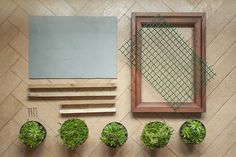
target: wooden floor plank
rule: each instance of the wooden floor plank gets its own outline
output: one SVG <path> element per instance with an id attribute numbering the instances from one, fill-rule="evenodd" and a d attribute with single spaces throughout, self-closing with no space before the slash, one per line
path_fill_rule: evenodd
<path id="1" fill-rule="evenodd" d="M 44 157 L 55 157 L 44 147 L 43 146 L 39 147 L 33 151 L 28 149 L 25 149 L 25 145 L 21 143 L 17 140 L 15 143 L 16 147 L 17 147 L 22 151 L 24 152 L 22 153 L 27 155 L 25 156 L 32 157 L 39 157 L 43 156 Z"/>
<path id="2" fill-rule="evenodd" d="M 236 14 L 236 9 L 235 11 L 236 5 L 236 1 L 234 0 L 226 0 L 222 5 L 214 14 L 210 19 L 206 21 L 208 33 L 206 35 L 206 41 L 207 45 L 211 42 L 224 27 L 231 21 Z"/>
<path id="3" fill-rule="evenodd" d="M 141 126 L 141 122 L 140 122 L 134 117 L 133 117 L 132 113 L 128 113 L 121 121 L 121 122 L 125 127 L 126 125 L 126 128 L 128 132 L 128 137 L 131 138 L 131 137 L 137 129 Z"/>
<path id="4" fill-rule="evenodd" d="M 208 46 L 206 50 L 207 52 L 207 61 L 209 65 L 214 65 L 220 57 L 226 53 L 230 47 L 234 44 L 236 40 L 235 35 L 236 37 L 236 16 L 220 33 Z"/>
<path id="5" fill-rule="evenodd" d="M 216 76 L 207 86 L 207 95 L 211 93 L 217 87 L 221 81 L 223 81 L 226 76 L 236 67 L 236 52 L 235 54 L 236 48 L 236 43 L 221 57 L 213 67 L 214 70 L 215 68 L 214 73 L 215 71 L 217 75 Z"/>
<path id="6" fill-rule="evenodd" d="M 188 0 L 189 4 L 190 3 L 195 7 L 203 0 Z"/>
<path id="7" fill-rule="evenodd" d="M 236 153 L 236 143 L 234 143 L 232 147 L 230 149 L 225 155 L 224 157 L 233 157 Z"/>
<path id="8" fill-rule="evenodd" d="M 232 120 L 236 118 L 236 104 L 235 106 L 236 98 L 236 94 L 234 94 L 227 102 L 214 116 L 209 122 L 205 125 L 207 132 L 211 133 L 207 135 L 205 140 L 203 144 L 198 145 L 198 151 L 199 149 L 202 153 L 203 152 L 207 151 L 208 146 L 215 140 L 216 140 L 220 137 L 220 133 L 224 131 L 227 126 Z M 223 150 L 222 153 L 224 153 Z M 236 133 L 235 136 L 236 138 Z M 236 142 L 236 139 L 235 140 Z"/>
<path id="9" fill-rule="evenodd" d="M 28 60 L 28 40 L 20 31 L 10 43 L 9 43 L 11 47 L 15 49 L 25 60 Z"/>
<path id="10" fill-rule="evenodd" d="M 89 0 L 64 0 L 68 3 L 79 12 L 84 6 L 88 1 Z"/>
<path id="11" fill-rule="evenodd" d="M 180 157 L 184 156 L 191 157 L 198 157 L 200 156 L 200 152 L 193 148 L 191 148 L 187 145 L 184 143 L 183 142 L 180 136 L 179 137 L 179 133 L 178 131 L 174 131 L 174 132 L 170 141 L 168 145 L 167 144 L 168 148 L 169 148 L 173 151 L 174 151 L 176 155 Z"/>
<path id="12" fill-rule="evenodd" d="M 40 0 L 40 2 L 41 2 L 51 10 L 55 15 L 60 16 L 72 16 L 77 14 L 77 11 L 76 11 L 68 4 L 63 0 Z"/>
<path id="13" fill-rule="evenodd" d="M 9 95 L 0 105 L 0 130 L 4 125 L 5 127 L 5 124 L 9 122 L 16 113 L 23 105 L 18 101 L 11 95 Z"/>
<path id="14" fill-rule="evenodd" d="M 110 156 L 117 157 L 123 156 L 132 157 L 130 156 L 134 157 L 135 153 L 136 155 L 140 149 L 140 146 L 135 143 L 132 139 L 128 139 L 126 142 L 126 147 L 121 147 L 120 149 L 116 150 L 111 150 L 107 149 L 107 146 L 102 143 L 100 143 L 94 151 L 95 152 L 93 152 L 88 156 L 90 157 L 94 157 L 101 156 L 108 157 Z"/>
<path id="15" fill-rule="evenodd" d="M 143 8 L 142 5 L 138 4 L 140 3 L 134 2 L 136 3 L 132 6 L 131 7 L 126 13 L 126 14 L 131 20 L 131 13 L 134 12 L 145 12 L 144 6 Z"/>
<path id="16" fill-rule="evenodd" d="M 14 26 L 7 21 L 5 22 L 4 23 L 0 25 L 0 54 L 2 50 L 5 49 L 5 48 L 10 41 L 14 38 L 18 31 Z"/>
<path id="17" fill-rule="evenodd" d="M 161 0 L 137 0 L 138 3 L 148 12 L 171 12 L 171 9 L 163 3 L 162 2 Z"/>
<path id="18" fill-rule="evenodd" d="M 48 16 L 52 16 L 53 14 L 50 10 L 45 7 L 42 3 L 39 2 L 41 1 L 35 0 L 15 0 L 13 1 L 17 4 L 27 12 L 28 14 L 36 16 L 44 16 L 42 15 Z"/>
<path id="19" fill-rule="evenodd" d="M 2 52 L 0 56 L 0 77 L 10 69 L 10 67 L 12 67 L 17 60 L 19 56 L 11 47 L 7 46 Z"/>
<path id="20" fill-rule="evenodd" d="M 0 78 L 0 103 L 16 88 L 20 82 L 21 80 L 14 74 L 10 71 L 7 72 L 7 73 Z"/>
<path id="21" fill-rule="evenodd" d="M 0 130 L 0 154 L 2 157 L 2 155 L 15 140 L 17 139 L 20 127 L 17 124 L 17 123 L 11 120 L 11 121 L 7 123 L 7 125 L 3 126 L 5 127 Z"/>
<path id="22" fill-rule="evenodd" d="M 189 4 L 188 0 L 180 0 L 182 1 L 174 0 L 162 0 L 163 4 L 164 3 L 174 11 L 177 12 L 184 12 L 188 11 L 189 12 L 193 10 L 194 6 L 190 3 Z"/>
<path id="23" fill-rule="evenodd" d="M 130 19 L 126 16 L 124 16 L 119 20 L 118 25 L 118 34 L 117 32 L 118 38 L 118 48 L 120 48 L 125 40 L 128 40 L 130 37 L 129 38 L 131 30 L 130 23 L 131 25 Z"/>
<path id="24" fill-rule="evenodd" d="M 207 105 L 206 114 L 203 114 L 201 118 L 201 120 L 205 121 L 206 122 L 211 119 L 212 116 L 218 112 L 218 111 L 231 96 L 235 93 L 236 89 L 236 69 L 234 69 L 221 83 L 207 98 Z"/>
<path id="25" fill-rule="evenodd" d="M 26 60 L 21 57 L 20 56 L 20 60 L 19 58 L 18 61 L 11 67 L 11 71 L 24 81 L 28 83 L 28 62 L 26 62 Z"/>
<path id="26" fill-rule="evenodd" d="M 224 130 L 220 135 L 216 137 L 214 142 L 202 155 L 202 157 L 217 156 L 223 156 L 227 151 L 236 141 L 236 119 L 234 119 Z"/>
<path id="27" fill-rule="evenodd" d="M 135 2 L 135 0 L 128 0 L 130 1 L 122 0 L 114 0 L 116 1 L 112 1 L 111 5 L 110 5 L 104 10 L 102 15 L 107 16 L 115 16 L 118 18 L 116 19 L 120 19 L 128 10 Z"/>
<path id="28" fill-rule="evenodd" d="M 147 151 L 149 150 L 145 151 L 146 150 L 142 149 L 137 153 L 135 157 L 139 157 L 150 156 L 155 156 L 153 155 L 158 156 L 162 156 L 173 157 L 177 157 L 176 155 L 169 150 L 167 149 L 169 148 L 165 148 L 160 150 Z"/>
<path id="29" fill-rule="evenodd" d="M 200 0 L 202 1 L 198 4 L 197 5 L 194 10 L 196 12 L 206 12 L 206 14 L 207 18 L 211 17 L 221 6 L 226 0 L 213 0 L 215 1 L 209 0 Z M 197 1 L 195 0 L 190 0 L 193 1 Z"/>
<path id="30" fill-rule="evenodd" d="M 11 23 L 17 27 L 27 38 L 28 36 L 28 14 L 22 9 L 18 7 L 11 15 L 8 19 L 10 23 Z"/>
<path id="31" fill-rule="evenodd" d="M 101 0 L 99 1 L 95 0 L 91 0 L 87 2 L 83 8 L 79 11 L 78 15 L 80 16 L 85 15 L 83 16 L 87 16 L 102 15 L 104 10 L 106 10 L 104 9 L 111 5 L 111 1 L 107 0 Z"/>
<path id="32" fill-rule="evenodd" d="M 13 144 L 12 144 L 2 156 L 3 157 L 28 157 L 26 154 Z"/>
<path id="33" fill-rule="evenodd" d="M 9 0 L 1 0 L 0 3 L 0 16 L 1 14 L 0 19 L 0 24 L 6 20 L 9 15 L 13 12 L 16 7 L 16 4 Z"/>

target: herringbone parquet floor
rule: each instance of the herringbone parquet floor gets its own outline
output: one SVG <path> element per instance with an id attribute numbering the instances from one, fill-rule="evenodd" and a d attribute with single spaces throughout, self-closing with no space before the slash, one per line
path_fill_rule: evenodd
<path id="1" fill-rule="evenodd" d="M 232 157 L 236 156 L 236 55 L 236 0 L 230 0 L 128 0 L 16 0 L 0 0 L 0 156 L 5 157 L 70 157 L 78 156 L 85 157 L 104 157 L 109 156 L 126 157 L 146 157 L 150 156 L 175 157 L 199 156 L 214 157 L 219 157 L 223 156 Z M 164 12 L 178 12 L 203 11 L 207 13 L 207 60 L 209 64 L 213 66 L 217 74 L 216 78 L 207 86 L 207 112 L 201 116 L 188 114 L 149 114 L 133 115 L 130 111 L 130 69 L 124 57 L 120 55 L 118 57 L 118 68 L 119 70 L 117 83 L 118 89 L 117 113 L 114 115 L 89 115 L 77 116 L 86 121 L 90 130 L 90 135 L 86 143 L 77 149 L 69 151 L 61 145 L 58 141 L 57 131 L 60 126 L 57 122 L 63 122 L 66 118 L 60 116 L 58 112 L 59 108 L 58 101 L 27 101 L 27 84 L 33 81 L 28 79 L 28 16 L 66 16 L 95 15 L 108 16 L 113 15 L 118 17 L 118 48 L 130 35 L 130 16 L 133 11 Z M 28 114 L 27 107 L 37 107 L 39 116 L 35 118 L 46 126 L 48 135 L 44 143 L 38 149 L 32 150 L 27 149 L 18 141 L 17 137 L 20 127 L 28 118 Z M 169 144 L 165 148 L 152 151 L 147 150 L 140 142 L 140 135 L 145 123 L 154 120 L 165 121 L 175 129 L 174 134 Z M 99 139 L 100 133 L 104 125 L 111 121 L 120 121 L 126 126 L 129 132 L 129 138 L 126 144 L 118 150 L 112 150 L 100 143 Z M 181 124 L 190 117 L 201 119 L 205 123 L 207 130 L 207 136 L 203 143 L 193 147 L 184 145 L 178 135 L 178 130 Z M 87 80 L 35 80 L 33 82 L 45 83 L 75 83 Z M 102 82 L 108 80 L 96 80 Z"/>

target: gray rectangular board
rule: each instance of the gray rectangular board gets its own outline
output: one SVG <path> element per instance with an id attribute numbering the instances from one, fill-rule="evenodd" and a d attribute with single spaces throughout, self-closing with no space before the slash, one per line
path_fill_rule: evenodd
<path id="1" fill-rule="evenodd" d="M 117 58 L 116 54 L 117 28 L 117 21 L 116 17 L 104 17 L 82 16 L 72 17 L 38 16 L 31 16 L 29 19 L 29 78 L 117 78 Z"/>

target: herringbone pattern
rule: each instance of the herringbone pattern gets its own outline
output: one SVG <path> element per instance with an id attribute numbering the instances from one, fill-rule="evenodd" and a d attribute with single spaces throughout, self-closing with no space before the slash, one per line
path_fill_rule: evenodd
<path id="1" fill-rule="evenodd" d="M 0 0 L 0 156 L 7 157 L 70 157 L 78 156 L 85 157 L 99 157 L 114 156 L 121 157 L 125 156 L 132 157 L 162 156 L 169 157 L 201 156 L 212 157 L 224 156 L 231 157 L 235 157 L 236 139 L 236 39 L 236 0 L 132 0 L 128 1 L 124 0 Z M 85 120 L 88 124 L 90 130 L 90 134 L 87 142 L 77 149 L 69 152 L 65 147 L 58 143 L 57 131 L 60 126 L 57 122 L 63 122 L 66 118 L 60 117 L 59 112 L 59 101 L 28 101 L 27 96 L 27 84 L 33 80 L 28 80 L 28 16 L 32 15 L 37 16 L 79 16 L 83 15 L 118 16 L 118 49 L 130 35 L 130 16 L 133 11 L 164 12 L 176 12 L 203 11 L 207 13 L 207 60 L 209 64 L 213 66 L 217 74 L 216 79 L 209 83 L 207 90 L 207 113 L 202 114 L 202 116 L 190 114 L 145 114 L 133 115 L 130 111 L 130 68 L 126 64 L 126 60 L 122 55 L 118 54 L 118 101 L 116 105 L 118 112 L 114 115 L 85 115 L 77 117 Z M 44 143 L 37 150 L 28 150 L 18 141 L 17 137 L 20 127 L 28 118 L 28 107 L 38 107 L 38 117 L 30 119 L 36 119 L 46 126 L 48 135 Z M 145 149 L 140 141 L 140 135 L 145 123 L 153 120 L 158 120 L 165 121 L 174 128 L 174 135 L 167 147 L 153 151 Z M 126 126 L 129 132 L 129 138 L 126 144 L 118 150 L 112 150 L 100 143 L 99 138 L 102 129 L 109 121 L 120 121 Z M 183 144 L 178 134 L 179 126 L 190 117 L 201 119 L 205 123 L 207 130 L 207 136 L 203 143 L 193 147 L 189 147 Z M 34 80 L 34 82 L 43 83 L 66 83 L 87 82 L 92 80 Z M 96 80 L 101 82 L 112 80 Z M 145 89 L 150 89 L 147 83 Z M 154 92 L 150 92 L 150 98 Z"/>

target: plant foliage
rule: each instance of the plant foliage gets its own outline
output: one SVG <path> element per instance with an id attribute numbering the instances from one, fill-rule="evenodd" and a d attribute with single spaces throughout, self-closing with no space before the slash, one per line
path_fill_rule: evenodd
<path id="1" fill-rule="evenodd" d="M 20 141 L 31 148 L 33 148 L 37 146 L 42 143 L 46 136 L 46 131 L 44 127 L 39 122 L 33 121 L 28 121 L 22 126 L 20 130 L 19 137 Z"/>
<path id="2" fill-rule="evenodd" d="M 206 133 L 205 127 L 204 126 L 200 121 L 196 120 L 189 120 L 183 124 L 180 131 L 180 134 L 184 142 L 184 143 L 189 144 L 196 144 L 200 143 L 204 140 Z"/>
<path id="3" fill-rule="evenodd" d="M 63 144 L 67 147 L 72 149 L 84 143 L 86 140 L 88 136 L 88 128 L 85 122 L 85 121 L 78 119 L 69 119 L 64 122 L 59 130 L 59 132 L 61 139 L 62 144 Z"/>
<path id="4" fill-rule="evenodd" d="M 151 149 L 158 148 L 156 147 L 161 147 L 161 148 L 167 145 L 169 141 L 171 136 L 173 133 L 173 129 L 164 123 L 156 121 L 157 122 L 151 122 L 147 124 L 146 124 L 144 128 L 141 136 L 141 140 L 145 146 Z"/>
<path id="5" fill-rule="evenodd" d="M 104 128 L 101 134 L 100 140 L 108 146 L 113 147 L 119 147 L 125 143 L 127 139 L 127 135 L 128 135 L 126 128 L 121 124 L 117 122 L 112 122 L 108 124 L 104 127 Z"/>

